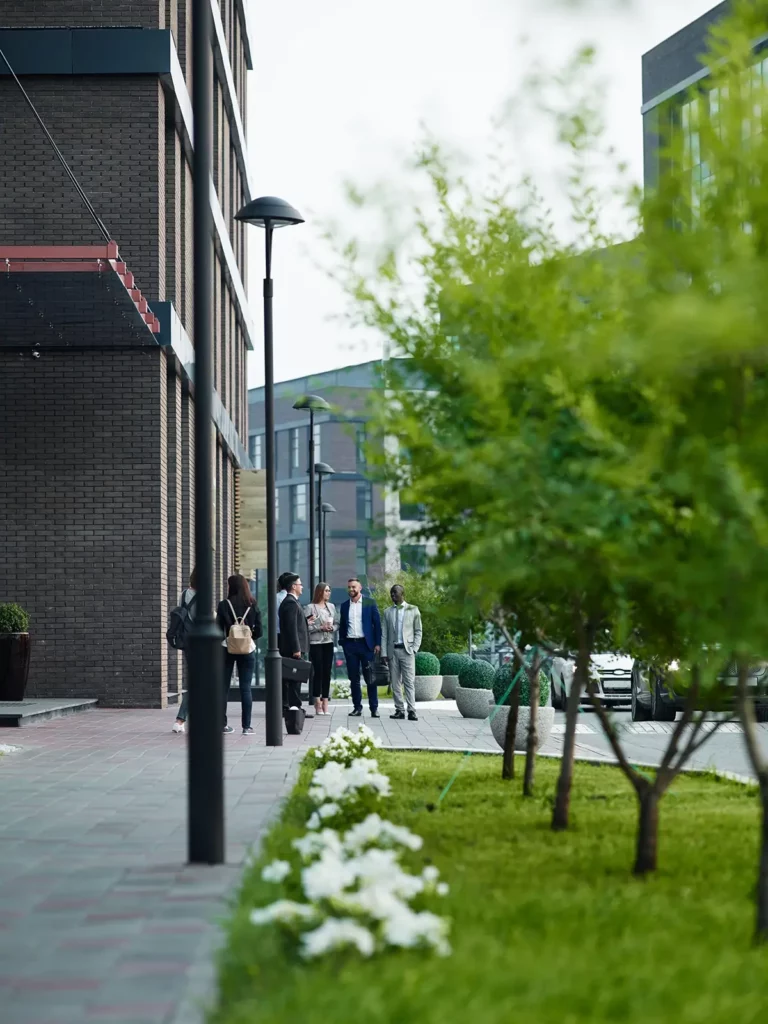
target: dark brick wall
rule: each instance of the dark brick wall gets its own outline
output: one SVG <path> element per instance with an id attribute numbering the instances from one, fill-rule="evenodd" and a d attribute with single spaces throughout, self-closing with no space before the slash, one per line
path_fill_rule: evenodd
<path id="1" fill-rule="evenodd" d="M 37 27 L 131 27 L 166 28 L 166 0 L 4 0 L 0 13 L 0 28 Z"/>
<path id="2" fill-rule="evenodd" d="M 28 691 L 30 696 L 95 697 L 112 706 L 160 706 L 165 702 L 168 666 L 164 636 L 168 617 L 167 504 L 167 363 L 162 349 L 140 351 L 100 351 L 87 353 L 46 352 L 39 360 L 0 349 L 0 585 L 0 601 L 16 600 L 30 611 L 33 650 Z"/>

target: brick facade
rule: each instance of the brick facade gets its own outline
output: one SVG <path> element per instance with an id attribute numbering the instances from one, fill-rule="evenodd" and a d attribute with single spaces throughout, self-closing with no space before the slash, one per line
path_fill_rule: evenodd
<path id="1" fill-rule="evenodd" d="M 0 601 L 16 600 L 31 612 L 33 649 L 28 692 L 30 696 L 93 697 L 110 706 L 159 707 L 179 700 L 183 683 L 181 657 L 168 649 L 164 636 L 170 612 L 194 565 L 194 388 L 183 367 L 162 345 L 118 349 L 111 340 L 107 309 L 83 309 L 82 316 L 104 317 L 103 345 L 86 351 L 46 349 L 38 360 L 14 344 L 11 328 L 0 333 Z M 24 75 L 23 84 L 110 233 L 149 304 L 169 300 L 193 344 L 192 168 L 170 83 L 153 74 Z M 0 245 L 87 245 L 102 239 L 11 79 L 0 76 L 4 144 L 0 153 Z M 189 90 L 190 0 L 6 0 L 0 12 L 0 28 L 51 28 L 134 27 L 170 29 Z M 217 291 L 214 330 L 218 392 L 227 413 L 244 438 L 246 398 L 244 337 L 231 272 L 217 254 Z M 218 436 L 215 448 L 215 592 L 220 595 L 234 567 L 234 456 Z M 231 111 L 221 103 L 222 173 L 216 186 L 227 223 L 246 198 L 232 147 Z M 227 47 L 244 93 L 245 59 L 238 18 L 225 3 Z M 231 242 L 245 280 L 243 234 L 233 229 Z"/>

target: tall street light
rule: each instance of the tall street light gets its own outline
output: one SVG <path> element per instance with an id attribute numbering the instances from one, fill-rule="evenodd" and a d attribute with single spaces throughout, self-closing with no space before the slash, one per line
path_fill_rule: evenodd
<path id="1" fill-rule="evenodd" d="M 316 507 L 313 511 L 313 515 L 317 513 L 318 523 L 318 530 L 321 530 L 322 524 L 322 489 L 323 477 L 333 475 L 335 471 L 331 466 L 323 462 L 318 462 L 314 464 L 314 471 L 318 479 L 318 498 Z M 322 557 L 320 569 L 320 577 L 321 581 L 327 582 L 325 574 L 325 559 Z"/>
<path id="2" fill-rule="evenodd" d="M 330 404 L 320 396 L 308 394 L 301 397 L 294 403 L 293 408 L 297 410 L 309 410 L 310 419 L 309 430 L 308 461 L 309 489 L 309 497 L 308 501 L 310 513 L 309 520 L 309 568 L 310 590 L 312 593 L 316 582 L 315 569 L 315 538 L 316 534 L 315 523 L 315 475 L 312 469 L 315 457 L 314 428 L 314 413 L 318 411 L 330 411 Z"/>
<path id="3" fill-rule="evenodd" d="M 214 430 L 213 426 L 212 255 L 213 246 L 210 195 L 212 136 L 212 28 L 210 0 L 192 0 L 192 28 L 193 112 L 195 127 L 195 144 L 193 160 L 193 315 L 195 354 L 195 558 L 197 574 L 196 617 L 188 642 L 189 688 L 188 795 L 188 858 L 191 863 L 221 864 L 224 859 L 223 719 L 221 634 L 213 617 L 213 526 L 212 519 Z"/>
<path id="4" fill-rule="evenodd" d="M 283 744 L 282 701 L 282 663 L 278 648 L 276 585 L 277 576 L 276 517 L 274 389 L 273 316 L 273 283 L 271 272 L 273 233 L 275 229 L 304 223 L 302 216 L 285 201 L 274 197 L 260 197 L 248 203 L 236 215 L 236 219 L 265 229 L 265 276 L 263 286 L 264 321 L 265 414 L 266 471 L 267 477 L 267 555 L 268 649 L 265 660 L 266 716 L 266 743 L 270 746 L 278 746 Z"/>
<path id="5" fill-rule="evenodd" d="M 327 502 L 323 502 L 320 507 L 321 519 L 321 545 L 320 554 L 321 562 L 320 575 L 322 581 L 326 581 L 327 558 L 326 549 L 326 522 L 327 514 L 336 512 L 337 511 L 333 505 Z"/>

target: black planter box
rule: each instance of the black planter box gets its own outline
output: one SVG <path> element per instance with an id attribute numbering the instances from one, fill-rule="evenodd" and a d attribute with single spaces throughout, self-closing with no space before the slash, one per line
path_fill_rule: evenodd
<path id="1" fill-rule="evenodd" d="M 0 634 L 0 701 L 20 701 L 24 699 L 28 676 L 31 647 L 31 638 L 29 633 L 13 633 L 11 634 Z"/>

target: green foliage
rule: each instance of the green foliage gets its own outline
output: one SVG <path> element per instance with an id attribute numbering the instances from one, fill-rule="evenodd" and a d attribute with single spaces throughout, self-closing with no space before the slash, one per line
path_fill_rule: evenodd
<path id="1" fill-rule="evenodd" d="M 390 593 L 392 586 L 398 584 L 404 587 L 406 602 L 415 605 L 420 609 L 423 631 L 422 648 L 434 652 L 438 658 L 466 643 L 469 630 L 477 628 L 478 623 L 471 610 L 467 609 L 456 588 L 448 586 L 438 580 L 433 572 L 420 573 L 410 570 L 405 570 L 370 585 L 371 595 L 376 602 L 382 615 L 392 604 Z"/>
<path id="2" fill-rule="evenodd" d="M 418 676 L 433 676 L 440 675 L 440 661 L 434 654 L 424 651 L 419 651 L 415 657 L 415 674 Z"/>
<path id="3" fill-rule="evenodd" d="M 21 606 L 15 603 L 0 604 L 0 634 L 19 633 L 24 633 L 28 632 L 29 626 L 29 615 Z"/>
<path id="4" fill-rule="evenodd" d="M 504 697 L 503 704 L 507 706 L 511 705 L 513 691 L 509 689 L 514 679 L 518 677 L 515 686 L 519 688 L 519 704 L 526 707 L 530 706 L 530 684 L 527 674 L 520 671 L 515 663 L 511 662 L 501 666 L 495 673 L 493 681 L 493 692 L 497 705 Z M 546 672 L 539 671 L 539 706 L 544 707 L 549 705 L 550 699 L 550 681 Z"/>
<path id="5" fill-rule="evenodd" d="M 463 666 L 472 660 L 468 655 L 460 653 L 449 653 L 444 655 L 440 662 L 440 674 L 444 676 L 457 676 Z"/>
<path id="6" fill-rule="evenodd" d="M 437 814 L 427 810 L 457 766 L 457 755 L 381 751 L 377 759 L 394 784 L 385 817 L 423 836 L 424 849 L 411 855 L 412 871 L 433 862 L 451 888 L 436 910 L 451 916 L 453 955 L 448 961 L 412 949 L 367 959 L 346 950 L 314 962 L 298 959 L 276 930 L 255 930 L 248 920 L 251 910 L 275 899 L 275 886 L 260 879 L 262 865 L 281 856 L 304 831 L 309 810 L 306 770 L 278 820 L 267 832 L 258 862 L 247 870 L 225 928 L 224 947 L 218 957 L 218 1004 L 211 1011 L 208 1024 L 357 1022 L 372 1024 L 445 1024 L 461 1018 L 456 1006 L 471 1005 L 476 1024 L 563 1022 L 576 1024 L 722 1024 L 733 1021 L 755 1024 L 764 1018 L 768 992 L 765 951 L 751 946 L 748 885 L 755 845 L 744 839 L 758 828 L 759 807 L 753 789 L 700 776 L 681 777 L 663 817 L 662 870 L 652 882 L 639 886 L 625 870 L 635 828 L 634 795 L 618 769 L 577 764 L 573 801 L 578 830 L 553 837 L 547 825 L 548 807 L 557 778 L 558 762 L 540 760 L 536 773 L 541 798 L 525 799 L 499 778 L 498 758 L 471 757 Z M 500 868 L 500 851 L 513 851 Z"/>
<path id="7" fill-rule="evenodd" d="M 491 690 L 493 686 L 494 674 L 493 666 L 489 663 L 480 659 L 470 660 L 459 669 L 459 685 L 467 689 L 486 689 Z"/>

